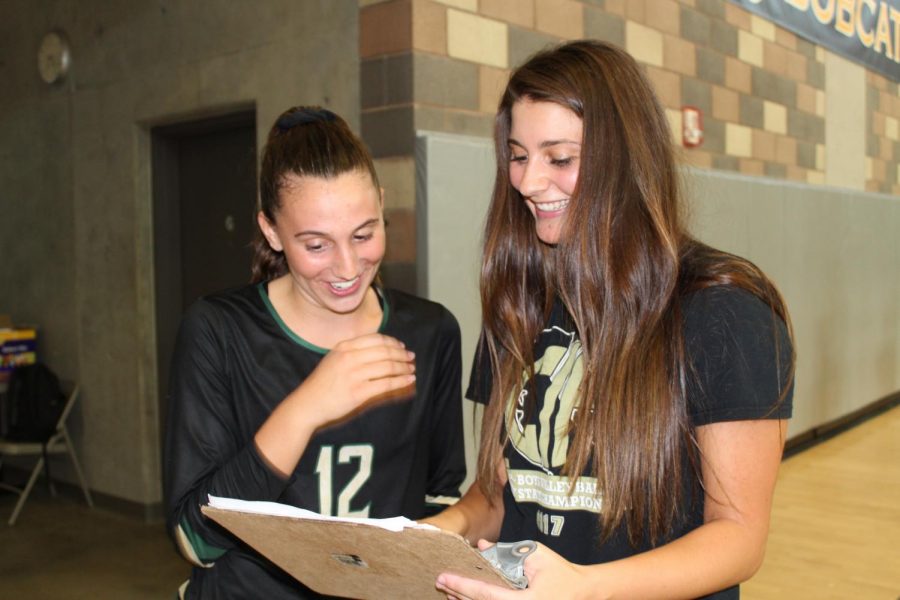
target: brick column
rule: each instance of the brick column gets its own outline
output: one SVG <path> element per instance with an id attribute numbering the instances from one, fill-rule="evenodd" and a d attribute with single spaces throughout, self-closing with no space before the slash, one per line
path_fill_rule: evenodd
<path id="1" fill-rule="evenodd" d="M 394 0 L 380 1 L 362 0 L 360 14 L 361 108 L 361 133 L 373 154 L 385 191 L 388 249 L 382 272 L 386 285 L 416 292 L 415 181 L 415 137 L 417 131 L 437 131 L 485 137 L 492 136 L 493 116 L 499 95 L 508 76 L 510 26 L 506 22 L 479 14 L 476 0 Z M 481 0 L 482 9 L 503 12 L 505 3 Z M 516 2 L 517 7 L 526 6 L 533 20 L 533 2 Z"/>

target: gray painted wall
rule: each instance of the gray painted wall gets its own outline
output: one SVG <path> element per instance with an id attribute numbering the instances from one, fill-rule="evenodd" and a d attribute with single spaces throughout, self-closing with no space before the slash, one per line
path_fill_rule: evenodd
<path id="1" fill-rule="evenodd" d="M 900 389 L 900 241 L 900 201 L 898 197 L 830 187 L 807 185 L 705 171 L 694 171 L 687 184 L 693 203 L 693 226 L 699 237 L 712 245 L 752 259 L 776 282 L 785 298 L 793 320 L 798 355 L 794 417 L 788 435 L 794 435 L 836 419 Z"/>
<path id="2" fill-rule="evenodd" d="M 359 130 L 358 3 L 354 0 L 327 2 L 270 1 L 263 4 L 213 0 L 206 2 L 63 0 L 34 3 L 29 0 L 6 0 L 0 8 L 0 312 L 40 326 L 42 358 L 63 376 L 81 381 L 82 398 L 75 421 L 75 438 L 91 488 L 102 494 L 157 510 L 161 497 L 152 266 L 150 127 L 256 107 L 259 148 L 276 114 L 295 103 L 327 104 Z M 72 45 L 74 62 L 70 76 L 60 85 L 45 86 L 36 72 L 36 53 L 42 34 L 55 27 L 65 31 Z"/>
<path id="3" fill-rule="evenodd" d="M 900 390 L 900 202 L 900 198 L 851 190 L 799 184 L 713 171 L 685 171 L 684 182 L 692 231 L 705 242 L 755 261 L 776 283 L 785 297 L 794 324 L 798 357 L 794 416 L 789 427 L 789 436 L 797 435 Z M 457 317 L 462 327 L 465 383 L 480 325 L 478 275 L 483 224 L 493 184 L 494 160 L 491 140 L 421 132 L 417 141 L 417 198 L 426 209 L 419 212 L 420 270 L 428 276 L 420 279 L 420 293 L 445 304 Z M 474 466 L 471 420 L 467 420 L 470 475 Z"/>
<path id="4" fill-rule="evenodd" d="M 463 386 L 467 385 L 481 323 L 479 276 L 483 227 L 494 181 L 494 160 L 493 144 L 483 138 L 420 131 L 417 135 L 415 152 L 416 170 L 416 205 L 418 251 L 417 270 L 418 294 L 443 303 L 458 319 L 462 333 Z M 464 400 L 464 430 L 466 441 L 467 480 L 461 489 L 466 490 L 473 478 L 477 457 L 476 432 L 480 431 L 480 408 L 470 401 Z"/>

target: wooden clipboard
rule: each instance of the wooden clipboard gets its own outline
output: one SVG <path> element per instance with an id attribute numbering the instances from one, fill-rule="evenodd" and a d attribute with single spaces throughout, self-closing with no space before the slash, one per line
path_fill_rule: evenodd
<path id="1" fill-rule="evenodd" d="M 398 532 L 363 523 L 341 522 L 261 514 L 203 506 L 202 512 L 238 537 L 309 588 L 324 594 L 364 600 L 413 600 L 446 598 L 435 587 L 436 577 L 443 572 L 450 572 L 508 588 L 515 589 L 489 561 L 457 534 L 431 529 L 408 528 Z"/>

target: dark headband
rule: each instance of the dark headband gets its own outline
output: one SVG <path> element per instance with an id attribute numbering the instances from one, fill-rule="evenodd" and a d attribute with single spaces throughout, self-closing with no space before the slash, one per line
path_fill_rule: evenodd
<path id="1" fill-rule="evenodd" d="M 327 122 L 336 120 L 336 115 L 332 112 L 326 109 L 302 108 L 293 112 L 283 115 L 276 121 L 276 126 L 282 133 L 300 125 L 317 122 Z"/>

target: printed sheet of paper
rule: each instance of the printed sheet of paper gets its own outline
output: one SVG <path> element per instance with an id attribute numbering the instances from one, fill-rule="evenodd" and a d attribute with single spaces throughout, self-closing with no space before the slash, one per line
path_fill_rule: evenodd
<path id="1" fill-rule="evenodd" d="M 408 527 L 434 530 L 439 531 L 436 527 L 426 524 L 421 524 L 401 516 L 383 519 L 335 517 L 324 515 L 289 505 L 273 502 L 240 500 L 209 495 L 209 506 L 233 511 L 289 517 L 371 525 L 392 531 L 400 531 Z"/>

